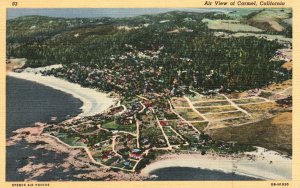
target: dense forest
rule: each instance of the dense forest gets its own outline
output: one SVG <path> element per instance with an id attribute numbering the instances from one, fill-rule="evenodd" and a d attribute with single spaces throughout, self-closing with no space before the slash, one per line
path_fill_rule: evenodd
<path id="1" fill-rule="evenodd" d="M 279 82 L 291 78 L 292 72 L 281 67 L 283 61 L 270 61 L 278 49 L 282 48 L 286 45 L 275 40 L 269 40 L 252 36 L 242 37 L 216 37 L 213 32 L 224 31 L 223 29 L 212 30 L 201 20 L 206 19 L 215 19 L 228 20 L 233 17 L 226 14 L 186 12 L 175 11 L 156 15 L 147 15 L 125 18 L 69 19 L 65 18 L 54 18 L 38 16 L 29 16 L 8 20 L 7 25 L 7 57 L 27 58 L 26 67 L 38 67 L 55 64 L 62 64 L 63 68 L 52 70 L 46 73 L 61 77 L 88 87 L 94 87 L 107 91 L 115 90 L 127 95 L 132 95 L 149 91 L 162 92 L 166 90 L 177 93 L 186 92 L 190 87 L 202 93 L 217 91 L 228 92 L 235 90 L 242 90 L 260 87 L 275 82 Z M 276 31 L 272 33 L 290 36 L 291 26 L 287 25 L 286 29 L 281 32 Z M 245 23 L 251 18 L 250 14 L 242 18 L 240 22 Z M 271 30 L 266 30 L 260 33 L 272 34 Z"/>

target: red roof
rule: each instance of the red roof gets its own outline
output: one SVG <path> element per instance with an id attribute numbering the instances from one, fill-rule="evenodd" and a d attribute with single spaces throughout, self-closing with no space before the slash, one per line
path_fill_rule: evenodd
<path id="1" fill-rule="evenodd" d="M 167 125 L 165 121 L 159 121 L 159 122 L 162 126 L 166 126 Z"/>

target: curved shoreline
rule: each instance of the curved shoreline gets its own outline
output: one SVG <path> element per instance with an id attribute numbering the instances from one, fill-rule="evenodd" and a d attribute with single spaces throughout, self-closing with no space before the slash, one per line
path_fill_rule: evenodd
<path id="1" fill-rule="evenodd" d="M 72 95 L 73 97 L 77 98 L 83 102 L 81 109 L 82 113 L 78 115 L 79 117 L 90 116 L 95 115 L 102 112 L 108 108 L 115 103 L 114 98 L 110 98 L 104 93 L 99 92 L 94 89 L 81 87 L 79 84 L 72 83 L 62 79 L 51 76 L 42 76 L 42 75 L 29 72 L 16 73 L 14 72 L 8 72 L 7 75 L 15 78 L 22 79 L 35 82 L 52 88 Z"/>
<path id="2" fill-rule="evenodd" d="M 258 148 L 258 152 L 247 152 L 240 156 L 218 156 L 215 154 L 208 154 L 204 155 L 198 154 L 174 154 L 162 156 L 147 166 L 142 170 L 140 175 L 145 176 L 150 176 L 151 172 L 156 170 L 171 167 L 184 167 L 205 169 L 210 170 L 214 170 L 226 173 L 234 173 L 241 175 L 262 179 L 271 180 L 286 180 L 292 178 L 291 169 L 292 160 L 284 157 L 273 151 L 267 151 L 263 148 Z M 44 76 L 31 72 L 24 72 L 20 73 L 10 72 L 7 75 L 12 77 L 26 80 L 36 82 L 41 84 L 63 92 L 68 93 L 82 101 L 84 105 L 79 109 L 82 109 L 82 113 L 78 115 L 82 117 L 94 115 L 102 112 L 114 104 L 114 99 L 109 97 L 105 94 L 89 88 L 82 88 L 79 84 L 71 83 L 65 80 L 51 76 Z M 253 160 L 249 160 L 249 156 L 253 156 Z"/>
<path id="3" fill-rule="evenodd" d="M 276 152 L 272 151 L 268 151 L 261 147 L 257 147 L 258 150 L 255 152 L 245 152 L 245 156 L 233 157 L 223 156 L 219 156 L 215 154 L 208 154 L 204 155 L 198 154 L 170 154 L 164 155 L 160 157 L 155 161 L 146 166 L 140 173 L 145 176 L 150 176 L 153 171 L 160 169 L 172 167 L 179 167 L 198 168 L 208 170 L 213 170 L 222 172 L 227 173 L 234 173 L 240 175 L 267 180 L 287 180 L 292 178 L 291 170 L 292 166 L 292 160 L 288 158 L 282 156 Z M 255 160 L 250 160 L 247 156 L 251 156 Z"/>

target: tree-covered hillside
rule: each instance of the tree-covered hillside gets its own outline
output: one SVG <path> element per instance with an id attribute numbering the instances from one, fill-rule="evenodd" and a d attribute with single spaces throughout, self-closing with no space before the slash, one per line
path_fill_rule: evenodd
<path id="1" fill-rule="evenodd" d="M 204 93 L 213 90 L 225 91 L 242 90 L 259 87 L 291 78 L 291 71 L 281 68 L 282 61 L 270 61 L 278 49 L 283 48 L 284 44 L 274 40 L 269 40 L 252 36 L 244 37 L 218 37 L 213 34 L 217 31 L 232 33 L 228 28 L 222 29 L 211 29 L 203 19 L 224 21 L 231 20 L 230 24 L 254 24 L 253 19 L 250 14 L 257 16 L 253 11 L 234 20 L 232 14 L 216 13 L 202 13 L 174 11 L 167 13 L 124 18 L 74 19 L 33 16 L 22 17 L 7 21 L 7 57 L 27 58 L 26 67 L 39 67 L 54 64 L 63 64 L 63 68 L 50 71 L 44 74 L 52 74 L 89 87 L 94 87 L 108 91 L 115 90 L 126 95 L 132 95 L 150 91 L 178 93 L 186 92 L 189 87 Z M 281 31 L 276 31 L 276 34 L 286 34 L 287 27 Z M 270 29 L 260 31 L 259 33 L 270 34 Z"/>

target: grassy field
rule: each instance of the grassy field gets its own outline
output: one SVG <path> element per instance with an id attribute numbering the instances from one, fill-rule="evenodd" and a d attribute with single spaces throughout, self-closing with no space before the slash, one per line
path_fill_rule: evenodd
<path id="1" fill-rule="evenodd" d="M 278 92 L 283 90 L 287 88 L 292 86 L 292 79 L 290 79 L 285 81 L 284 81 L 280 83 L 274 83 L 270 85 L 266 86 L 268 87 L 263 88 L 264 90 L 274 92 Z"/>
<path id="2" fill-rule="evenodd" d="M 214 121 L 223 119 L 232 118 L 241 117 L 246 115 L 242 112 L 238 111 L 235 112 L 221 113 L 213 114 L 205 115 L 207 119 L 208 118 L 210 120 Z"/>
<path id="3" fill-rule="evenodd" d="M 259 38 L 263 38 L 267 40 L 277 40 L 287 42 L 292 42 L 292 38 L 289 38 L 282 35 L 274 35 L 258 33 L 241 32 L 233 33 L 228 34 L 230 33 L 219 32 L 215 32 L 214 35 L 217 36 L 225 38 L 236 37 L 236 38 L 243 37 L 248 37 L 252 36 L 261 39 Z"/>
<path id="4" fill-rule="evenodd" d="M 105 124 L 104 123 L 101 127 L 105 129 L 114 130 L 125 131 L 135 133 L 136 131 L 136 126 L 135 124 L 127 125 L 122 125 L 118 124 L 114 121 L 110 121 L 112 122 L 109 122 Z"/>
<path id="5" fill-rule="evenodd" d="M 216 107 L 211 107 L 197 108 L 197 110 L 201 113 L 211 113 L 220 112 L 229 111 L 238 110 L 235 107 L 231 106 L 218 106 Z"/>
<path id="6" fill-rule="evenodd" d="M 204 128 L 208 125 L 208 122 L 194 122 L 190 123 L 199 131 L 202 132 Z"/>
<path id="7" fill-rule="evenodd" d="M 187 101 L 183 98 L 175 97 L 174 96 L 171 100 L 171 101 L 173 105 L 173 106 L 178 107 L 189 107 L 189 105 Z"/>
<path id="8" fill-rule="evenodd" d="M 197 109 L 197 107 L 210 106 L 218 106 L 229 105 L 231 104 L 227 101 L 218 101 L 214 102 L 195 102 L 194 105 Z"/>
<path id="9" fill-rule="evenodd" d="M 237 104 L 241 104 L 252 103 L 260 102 L 264 102 L 266 100 L 259 98 L 245 98 L 241 99 L 233 99 L 233 102 Z"/>
<path id="10" fill-rule="evenodd" d="M 72 136 L 65 133 L 59 133 L 55 136 L 65 143 L 71 146 L 85 146 L 87 145 L 79 141 L 80 139 L 80 137 L 76 136 Z"/>
<path id="11" fill-rule="evenodd" d="M 250 24 L 258 27 L 262 29 L 272 29 L 275 31 L 279 31 L 279 32 L 284 30 L 284 28 L 280 23 L 281 20 L 284 20 L 289 18 L 290 17 L 291 9 L 265 9 L 252 17 L 249 21 L 252 23 Z"/>
<path id="12" fill-rule="evenodd" d="M 254 118 L 250 118 L 246 116 L 244 117 L 243 117 L 232 119 L 222 121 L 222 124 L 226 126 L 233 126 L 241 124 L 248 123 L 254 120 L 252 119 Z"/>
<path id="13" fill-rule="evenodd" d="M 234 127 L 230 127 L 210 130 L 208 132 L 212 137 L 214 139 L 226 141 L 236 141 L 239 143 L 247 144 L 251 145 L 255 145 L 282 152 L 286 154 L 292 154 L 292 112 L 285 112 L 276 116 L 276 117 L 247 125 Z"/>
<path id="14" fill-rule="evenodd" d="M 235 19 L 241 19 L 241 18 L 246 16 L 250 14 L 258 11 L 258 9 L 252 8 L 246 8 L 244 9 L 237 9 L 228 13 L 227 15 L 232 18 Z"/>
<path id="15" fill-rule="evenodd" d="M 194 95 L 196 96 L 188 96 L 188 97 L 191 102 L 198 101 L 202 101 L 203 100 L 203 96 L 199 95 Z"/>
<path id="16" fill-rule="evenodd" d="M 239 106 L 243 109 L 249 112 L 250 113 L 260 113 L 267 112 L 276 108 L 276 104 L 275 104 L 271 102 L 265 102 L 267 103 L 252 104 Z"/>
<path id="17" fill-rule="evenodd" d="M 201 121 L 204 119 L 201 117 L 195 112 L 191 109 L 175 109 L 176 112 L 186 120 L 189 121 Z"/>
<path id="18" fill-rule="evenodd" d="M 214 30 L 225 30 L 233 32 L 245 31 L 246 32 L 260 32 L 264 31 L 260 29 L 249 25 L 243 24 L 236 20 L 217 20 L 203 19 L 202 22 L 207 23 L 208 28 Z"/>

